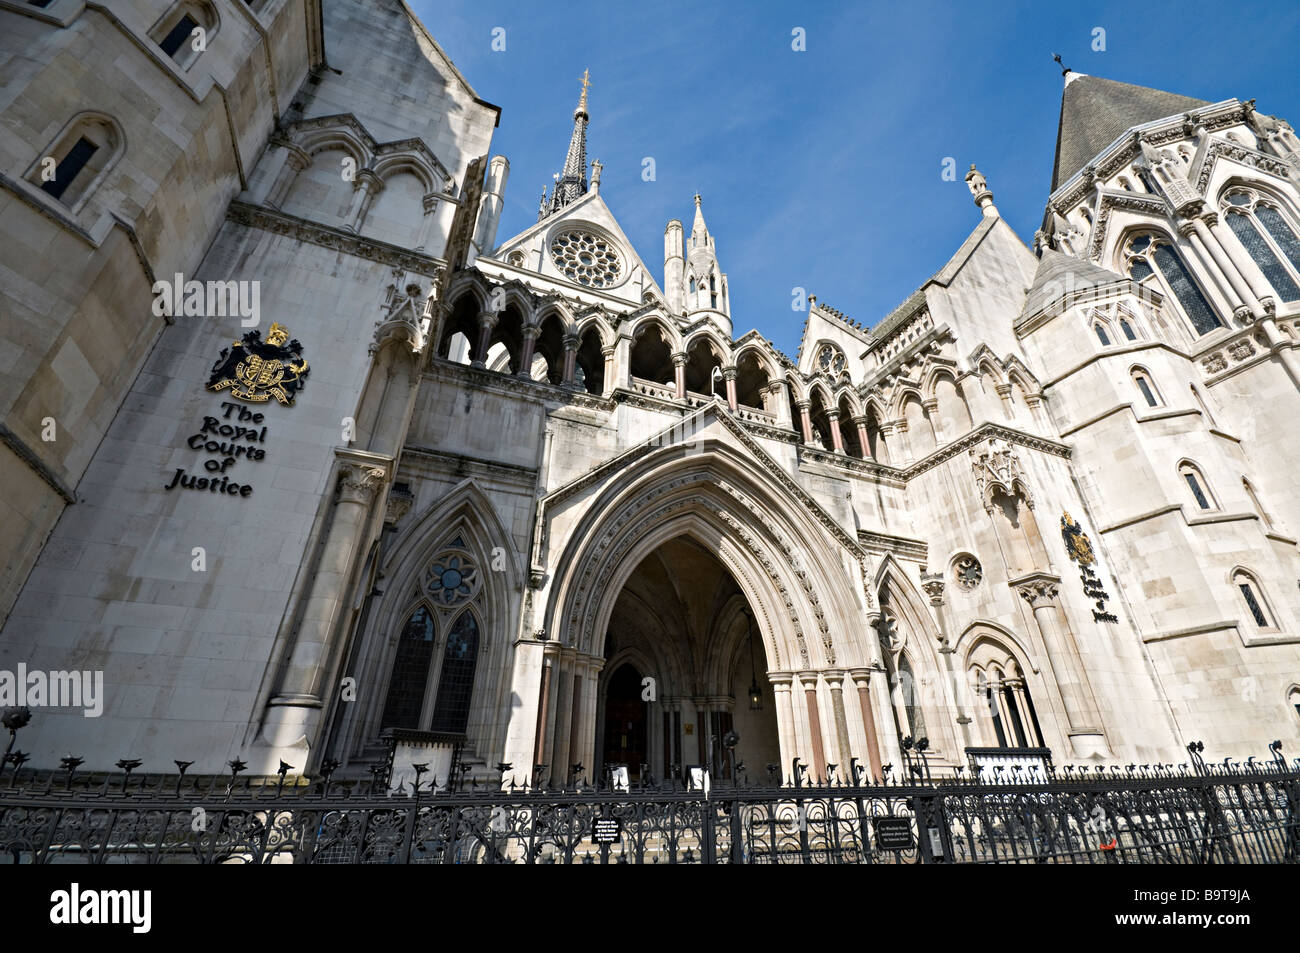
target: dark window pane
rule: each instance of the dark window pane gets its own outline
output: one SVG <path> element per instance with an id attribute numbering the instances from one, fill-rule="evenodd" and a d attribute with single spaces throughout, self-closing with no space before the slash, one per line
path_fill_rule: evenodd
<path id="1" fill-rule="evenodd" d="M 1257 206 L 1256 215 L 1282 250 L 1293 266 L 1300 270 L 1300 240 L 1277 210 L 1266 206 Z"/>
<path id="2" fill-rule="evenodd" d="M 1274 289 L 1284 301 L 1293 301 L 1300 297 L 1300 291 L 1257 228 L 1241 214 L 1229 214 L 1227 218 L 1229 225 Z"/>
<path id="3" fill-rule="evenodd" d="M 197 27 L 197 23 L 189 14 L 185 14 L 159 44 L 165 54 L 174 58 L 177 52 Z"/>
<path id="4" fill-rule="evenodd" d="M 84 137 L 81 137 L 57 165 L 54 179 L 42 183 L 41 188 L 56 199 L 61 198 L 69 185 L 82 170 L 99 147 Z"/>
<path id="5" fill-rule="evenodd" d="M 439 681 L 431 730 L 459 734 L 465 731 L 468 720 L 476 662 L 479 634 L 477 623 L 472 613 L 465 611 L 456 621 L 447 639 Z"/>
<path id="6" fill-rule="evenodd" d="M 1136 335 L 1133 329 L 1127 320 L 1121 319 L 1120 324 L 1122 330 L 1127 340 L 1136 340 Z"/>
<path id="7" fill-rule="evenodd" d="M 1097 325 L 1095 329 L 1096 334 L 1102 345 L 1106 346 L 1111 343 L 1107 335 L 1103 326 Z"/>
<path id="8" fill-rule="evenodd" d="M 1145 378 L 1138 376 L 1136 380 L 1137 385 L 1145 398 L 1149 406 L 1153 407 L 1157 406 L 1157 401 L 1154 394 Z"/>
<path id="9" fill-rule="evenodd" d="M 1252 615 L 1257 625 L 1262 628 L 1268 627 L 1269 624 L 1266 617 L 1249 584 L 1241 583 L 1239 588 Z"/>
<path id="10" fill-rule="evenodd" d="M 1162 245 L 1158 247 L 1154 253 L 1156 261 L 1172 292 L 1193 324 L 1198 334 L 1205 334 L 1223 325 L 1185 267 L 1179 256 L 1171 247 Z"/>
<path id="11" fill-rule="evenodd" d="M 1210 504 L 1195 474 L 1190 472 L 1185 472 L 1184 476 L 1198 504 L 1201 509 L 1210 509 Z"/>
<path id="12" fill-rule="evenodd" d="M 1148 262 L 1143 259 L 1136 259 L 1130 266 L 1130 275 L 1134 280 L 1139 282 L 1153 274 L 1153 270 Z"/>
<path id="13" fill-rule="evenodd" d="M 398 644 L 381 727 L 418 729 L 420 716 L 434 645 L 434 622 L 427 609 L 421 606 L 412 615 L 403 629 Z"/>

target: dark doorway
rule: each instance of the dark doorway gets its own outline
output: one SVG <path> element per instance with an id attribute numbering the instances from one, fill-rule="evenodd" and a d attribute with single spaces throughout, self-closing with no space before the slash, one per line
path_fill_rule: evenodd
<path id="1" fill-rule="evenodd" d="M 642 676 L 631 664 L 624 664 L 608 680 L 605 709 L 603 765 L 627 764 L 631 780 L 640 780 L 641 764 L 647 760 L 646 704 L 642 699 Z"/>

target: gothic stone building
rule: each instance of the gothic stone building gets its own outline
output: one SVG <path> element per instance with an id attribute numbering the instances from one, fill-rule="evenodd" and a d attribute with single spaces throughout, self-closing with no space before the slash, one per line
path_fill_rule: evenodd
<path id="1" fill-rule="evenodd" d="M 19 739 L 38 767 L 75 753 L 97 770 L 130 756 L 159 771 L 182 758 L 211 773 L 238 757 L 253 771 L 316 770 L 329 758 L 355 774 L 392 752 L 444 776 L 454 752 L 479 777 L 592 775 L 615 763 L 661 778 L 692 764 L 732 773 L 722 742 L 731 731 L 751 782 L 800 762 L 812 778 L 900 764 L 902 739 L 925 737 L 934 768 L 964 764 L 966 747 L 1048 747 L 1059 762 L 1177 761 L 1192 738 L 1218 756 L 1260 754 L 1273 738 L 1300 748 L 1300 499 L 1292 486 L 1300 456 L 1300 143 L 1290 125 L 1236 99 L 1208 102 L 1071 72 L 1065 78 L 1052 187 L 1032 249 L 1001 219 L 983 175 L 969 171 L 975 227 L 933 277 L 871 328 L 812 298 L 794 357 L 735 322 L 724 251 L 697 195 L 665 229 L 662 272 L 628 242 L 587 159 L 588 99 L 584 81 L 563 166 L 526 232 L 498 236 L 509 163 L 490 149 L 498 117 L 400 0 L 184 0 L 112 4 L 0 0 L 5 95 L 0 103 L 3 485 L 0 668 L 104 673 L 104 714 L 40 707 Z"/>

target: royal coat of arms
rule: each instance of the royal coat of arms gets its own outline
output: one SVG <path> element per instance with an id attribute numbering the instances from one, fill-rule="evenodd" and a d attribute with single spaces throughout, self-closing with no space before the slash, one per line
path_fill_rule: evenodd
<path id="1" fill-rule="evenodd" d="M 233 342 L 231 347 L 223 349 L 213 368 L 207 388 L 213 391 L 229 389 L 233 397 L 250 403 L 262 403 L 273 397 L 282 405 L 291 406 L 308 373 L 308 363 L 302 359 L 301 346 L 297 339 L 289 340 L 288 330 L 278 323 L 273 323 L 264 342 L 258 329 L 244 334 L 242 342 Z"/>
<path id="2" fill-rule="evenodd" d="M 1061 532 L 1068 553 L 1071 559 L 1083 566 L 1091 566 L 1095 561 L 1095 556 L 1090 539 L 1082 530 L 1078 522 L 1073 520 L 1068 513 L 1063 513 L 1061 520 Z"/>

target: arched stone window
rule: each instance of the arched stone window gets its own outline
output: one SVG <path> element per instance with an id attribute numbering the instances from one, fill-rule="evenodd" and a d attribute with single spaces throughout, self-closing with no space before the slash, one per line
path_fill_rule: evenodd
<path id="1" fill-rule="evenodd" d="M 1281 299 L 1288 302 L 1300 299 L 1300 240 L 1291 224 L 1272 200 L 1253 189 L 1238 187 L 1225 192 L 1221 202 L 1221 208 L 1226 222 Z"/>
<path id="2" fill-rule="evenodd" d="M 480 639 L 480 622 L 473 602 L 482 590 L 481 574 L 472 557 L 462 547 L 458 536 L 448 549 L 432 560 L 422 574 L 419 602 L 409 614 L 398 639 L 380 728 L 402 728 L 464 735 L 471 706 Z"/>
<path id="3" fill-rule="evenodd" d="M 1161 401 L 1154 384 L 1145 368 L 1135 367 L 1131 369 L 1132 380 L 1148 406 L 1153 407 L 1160 406 Z"/>
<path id="4" fill-rule="evenodd" d="M 209 46 L 219 27 L 219 19 L 214 6 L 202 0 L 183 0 L 171 7 L 150 29 L 148 35 L 159 47 L 165 55 L 169 57 L 183 70 L 188 69 Z"/>
<path id="5" fill-rule="evenodd" d="M 674 368 L 671 357 L 671 347 L 668 339 L 660 325 L 656 322 L 639 326 L 635 332 L 630 355 L 630 372 L 632 376 L 647 381 L 666 385 L 674 383 Z"/>
<path id="6" fill-rule="evenodd" d="M 1045 743 L 1028 683 L 1018 660 L 1001 642 L 982 637 L 971 651 L 968 662 L 969 682 L 975 690 L 981 732 L 987 743 L 1003 747 L 1042 747 Z"/>
<path id="7" fill-rule="evenodd" d="M 1300 717 L 1300 687 L 1292 687 L 1288 693 L 1287 703 L 1294 709 L 1298 717 Z"/>
<path id="8" fill-rule="evenodd" d="M 1152 234 L 1141 234 L 1129 239 L 1124 250 L 1125 268 L 1130 277 L 1137 282 L 1155 281 L 1157 277 L 1163 281 L 1163 291 L 1176 302 L 1188 319 L 1198 335 L 1203 335 L 1224 325 L 1213 309 L 1204 293 L 1194 279 L 1179 254 L 1165 237 Z"/>
<path id="9" fill-rule="evenodd" d="M 29 169 L 25 177 L 28 181 L 73 210 L 80 208 L 124 150 L 124 136 L 118 123 L 106 114 L 87 112 L 74 117 Z"/>
<path id="10" fill-rule="evenodd" d="M 1100 342 L 1103 346 L 1108 346 L 1112 343 L 1107 332 L 1105 325 L 1101 322 L 1094 323 L 1094 332 Z"/>
<path id="11" fill-rule="evenodd" d="M 1197 466 L 1190 462 L 1184 461 L 1179 466 L 1179 474 L 1189 488 L 1192 497 L 1199 509 L 1204 510 L 1218 509 L 1214 498 L 1203 475 Z"/>
<path id="12" fill-rule="evenodd" d="M 1244 475 L 1242 481 L 1243 488 L 1247 494 L 1266 529 L 1271 530 L 1274 528 L 1272 520 L 1262 504 L 1254 487 Z"/>
<path id="13" fill-rule="evenodd" d="M 1232 576 L 1232 585 L 1238 591 L 1248 618 L 1258 629 L 1273 629 L 1277 628 L 1273 612 L 1256 577 L 1246 569 L 1236 569 Z"/>
<path id="14" fill-rule="evenodd" d="M 821 372 L 836 378 L 845 370 L 846 362 L 844 354 L 836 345 L 825 343 L 817 350 L 816 369 Z"/>
<path id="15" fill-rule="evenodd" d="M 1137 335 L 1130 321 L 1127 316 L 1121 316 L 1119 320 L 1119 325 L 1125 339 L 1130 341 L 1137 340 Z"/>

